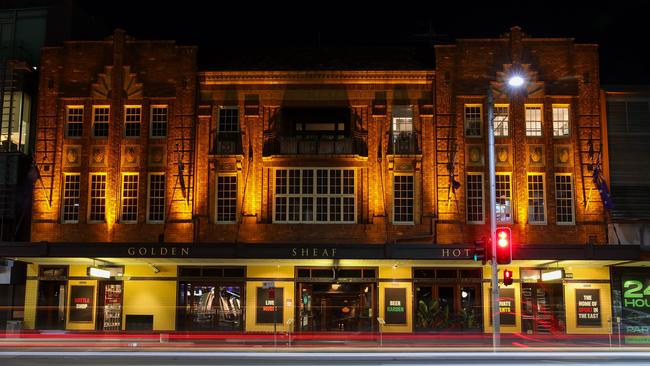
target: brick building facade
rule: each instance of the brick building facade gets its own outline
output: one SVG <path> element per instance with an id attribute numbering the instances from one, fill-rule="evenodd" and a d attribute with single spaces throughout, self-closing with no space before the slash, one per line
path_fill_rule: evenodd
<path id="1" fill-rule="evenodd" d="M 32 257 L 26 299 L 25 323 L 31 328 L 105 329 L 107 285 L 120 287 L 119 329 L 181 330 L 188 329 L 271 331 L 267 311 L 280 312 L 279 320 L 298 331 L 374 331 L 382 325 L 385 331 L 402 332 L 454 329 L 488 331 L 489 271 L 471 259 L 474 242 L 489 234 L 486 89 L 494 88 L 498 224 L 513 229 L 515 284 L 501 295 L 516 303 L 504 331 L 534 333 L 608 333 L 611 304 L 608 264 L 639 258 L 638 248 L 614 249 L 607 244 L 604 209 L 592 177 L 601 131 L 597 45 L 576 44 L 573 40 L 528 38 L 517 26 L 500 39 L 461 40 L 436 48 L 436 69 L 247 71 L 197 70 L 196 49 L 169 42 L 132 40 L 120 30 L 103 42 L 69 42 L 43 51 L 35 156 L 45 188 L 35 190 L 31 255 L 15 247 L 17 257 Z M 37 311 L 44 284 L 56 282 L 53 286 L 90 287 L 95 306 L 84 323 L 69 303 L 66 317 L 51 324 L 38 319 L 54 317 Z M 587 289 L 599 292 L 598 319 L 590 323 L 576 311 L 575 303 Z M 238 306 L 215 306 L 207 320 L 198 309 L 208 293 Z M 525 76 L 527 91 L 506 91 L 505 77 L 513 71 Z M 435 303 L 453 317 L 440 322 L 415 309 Z M 85 273 L 88 266 L 111 268 L 111 283 Z M 542 275 L 553 268 L 572 274 L 543 284 Z M 544 293 L 547 315 L 535 312 L 538 292 Z M 280 292 L 269 295 L 268 281 Z M 156 310 L 146 310 L 141 302 L 146 301 Z"/>

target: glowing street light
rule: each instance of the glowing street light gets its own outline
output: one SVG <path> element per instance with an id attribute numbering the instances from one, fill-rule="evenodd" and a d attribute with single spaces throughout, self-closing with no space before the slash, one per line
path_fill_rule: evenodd
<path id="1" fill-rule="evenodd" d="M 524 84 L 524 80 L 521 76 L 515 75 L 511 77 L 510 77 L 507 84 L 513 87 L 519 87 L 523 85 Z"/>

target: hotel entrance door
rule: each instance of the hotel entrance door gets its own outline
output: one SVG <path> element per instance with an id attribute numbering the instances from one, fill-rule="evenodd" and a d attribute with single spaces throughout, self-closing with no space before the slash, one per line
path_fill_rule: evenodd
<path id="1" fill-rule="evenodd" d="M 299 316 L 298 323 L 300 331 L 371 331 L 373 323 L 375 284 L 369 283 L 299 283 Z"/>
<path id="2" fill-rule="evenodd" d="M 522 314 L 522 332 L 529 334 L 564 334 L 566 329 L 564 308 L 563 289 L 563 285 L 560 283 L 522 283 L 521 288 Z"/>

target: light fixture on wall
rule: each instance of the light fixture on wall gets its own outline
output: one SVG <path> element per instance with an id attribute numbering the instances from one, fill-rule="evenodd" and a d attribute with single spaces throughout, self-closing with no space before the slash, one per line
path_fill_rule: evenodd
<path id="1" fill-rule="evenodd" d="M 87 275 L 91 277 L 108 278 L 110 278 L 110 271 L 102 269 L 95 267 L 88 267 L 87 270 Z"/>
<path id="2" fill-rule="evenodd" d="M 154 273 L 159 273 L 160 271 L 160 269 L 153 264 L 150 264 L 150 266 Z"/>

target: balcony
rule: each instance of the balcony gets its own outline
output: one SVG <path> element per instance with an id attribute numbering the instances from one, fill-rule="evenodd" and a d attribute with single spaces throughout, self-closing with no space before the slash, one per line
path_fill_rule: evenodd
<path id="1" fill-rule="evenodd" d="M 299 155 L 303 154 L 310 155 L 354 155 L 367 156 L 367 145 L 363 138 L 334 136 L 309 136 L 305 137 L 295 136 L 285 136 L 275 137 L 271 135 L 265 138 L 264 149 L 264 156 L 279 155 Z"/>
<path id="2" fill-rule="evenodd" d="M 388 154 L 393 155 L 404 155 L 421 154 L 421 133 L 417 131 L 406 132 L 403 131 L 398 133 L 391 132 L 388 149 Z"/>
<path id="3" fill-rule="evenodd" d="M 243 151 L 241 137 L 241 132 L 237 131 L 232 132 L 217 132 L 215 135 L 214 141 L 212 149 L 212 154 L 225 155 L 242 155 Z"/>

